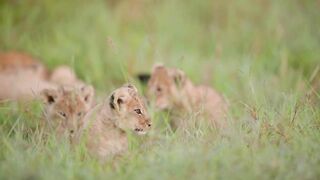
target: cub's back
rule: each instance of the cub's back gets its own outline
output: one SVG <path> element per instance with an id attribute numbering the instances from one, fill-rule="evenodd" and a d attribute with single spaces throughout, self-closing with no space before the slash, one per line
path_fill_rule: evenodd
<path id="1" fill-rule="evenodd" d="M 44 66 L 43 64 L 33 57 L 27 54 L 18 52 L 2 52 L 4 53 L 0 53 L 0 72 L 3 73 L 3 72 L 10 73 L 17 73 L 23 71 L 28 71 L 34 73 L 40 77 L 43 78 L 47 77 L 48 71 Z"/>
<path id="2" fill-rule="evenodd" d="M 10 52 L 0 52 L 0 83 L 1 87 L 0 92 L 0 100 L 22 100 L 33 99 L 42 89 L 47 88 L 52 88 L 55 86 L 51 83 L 46 81 L 47 76 L 48 72 L 44 65 L 32 56 L 24 53 L 12 51 Z"/>
<path id="3" fill-rule="evenodd" d="M 0 93 L 0 100 L 25 100 L 34 99 L 39 94 L 42 89 L 49 88 L 54 88 L 57 87 L 53 84 L 49 82 L 45 81 L 40 78 L 36 76 L 34 76 L 29 73 L 8 74 L 0 73 L 0 86 L 1 84 Z"/>
<path id="4" fill-rule="evenodd" d="M 199 101 L 197 102 L 201 105 L 202 104 L 204 108 L 209 114 L 213 119 L 219 119 L 223 118 L 226 114 L 228 107 L 228 106 L 224 98 L 218 92 L 211 88 L 207 86 L 199 86 L 196 89 L 197 91 L 196 95 L 197 94 Z"/>

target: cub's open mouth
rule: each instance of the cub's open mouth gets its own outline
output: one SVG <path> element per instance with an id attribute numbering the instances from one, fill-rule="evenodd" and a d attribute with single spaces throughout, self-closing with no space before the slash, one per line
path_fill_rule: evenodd
<path id="1" fill-rule="evenodd" d="M 135 128 L 134 131 L 139 135 L 143 135 L 147 133 L 142 129 L 140 128 Z"/>

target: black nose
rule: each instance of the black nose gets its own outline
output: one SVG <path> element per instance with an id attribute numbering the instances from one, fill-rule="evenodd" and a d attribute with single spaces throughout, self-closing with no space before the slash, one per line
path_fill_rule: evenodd
<path id="1" fill-rule="evenodd" d="M 148 127 L 151 127 L 151 124 L 149 122 Z"/>
<path id="2" fill-rule="evenodd" d="M 70 133 L 73 134 L 74 132 L 74 130 L 70 130 Z"/>

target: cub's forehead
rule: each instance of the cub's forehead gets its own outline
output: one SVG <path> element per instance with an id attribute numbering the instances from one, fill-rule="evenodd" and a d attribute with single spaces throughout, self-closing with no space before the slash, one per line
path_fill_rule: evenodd
<path id="1" fill-rule="evenodd" d="M 129 87 L 122 87 L 114 91 L 114 93 L 121 95 L 128 96 L 126 95 L 133 96 L 137 96 L 138 94 L 135 90 Z"/>
<path id="2" fill-rule="evenodd" d="M 150 82 L 149 80 L 149 85 L 154 85 L 159 84 L 170 85 L 172 83 L 172 79 L 169 73 L 169 69 L 165 67 L 160 67 L 156 69 L 155 69 L 151 75 Z"/>
<path id="3" fill-rule="evenodd" d="M 68 92 L 63 92 L 61 96 L 57 102 L 56 105 L 58 107 L 66 110 L 70 112 L 74 112 L 78 110 L 81 110 L 85 108 L 84 102 L 80 95 L 78 93 L 70 91 L 66 91 Z"/>
<path id="4" fill-rule="evenodd" d="M 127 87 L 122 87 L 120 88 L 115 91 L 116 93 L 125 94 L 129 94 L 129 88 Z"/>
<path id="5" fill-rule="evenodd" d="M 145 103 L 143 99 L 137 94 L 137 95 L 130 96 L 130 99 L 127 104 L 129 106 L 127 107 L 138 108 L 145 108 Z"/>

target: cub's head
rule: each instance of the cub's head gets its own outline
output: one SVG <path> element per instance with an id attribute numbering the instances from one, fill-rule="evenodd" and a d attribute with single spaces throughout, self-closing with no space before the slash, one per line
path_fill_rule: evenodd
<path id="1" fill-rule="evenodd" d="M 185 86 L 186 82 L 186 76 L 181 70 L 168 68 L 162 65 L 156 65 L 153 69 L 150 79 L 149 78 L 148 84 L 147 95 L 149 99 L 153 99 L 155 102 L 155 107 L 158 109 L 162 110 L 171 108 L 179 101 L 180 97 L 179 91 Z"/>
<path id="2" fill-rule="evenodd" d="M 116 126 L 124 130 L 132 130 L 138 134 L 145 134 L 151 127 L 151 120 L 146 107 L 145 103 L 138 93 L 137 89 L 132 85 L 127 85 L 115 90 L 109 98 L 109 105 L 111 110 L 114 117 Z"/>
<path id="3" fill-rule="evenodd" d="M 50 81 L 60 85 L 73 85 L 80 84 L 80 82 L 77 78 L 76 74 L 74 72 L 70 67 L 63 65 L 58 67 L 53 70 L 50 76 Z"/>
<path id="4" fill-rule="evenodd" d="M 48 124 L 50 126 L 60 135 L 65 134 L 63 135 L 68 135 L 72 136 L 76 135 L 79 131 L 83 124 L 84 116 L 87 114 L 91 107 L 93 102 L 94 91 L 92 86 L 83 86 L 79 88 L 63 87 L 56 89 L 46 89 L 41 92 L 41 96 L 45 106 L 45 117 Z"/>

